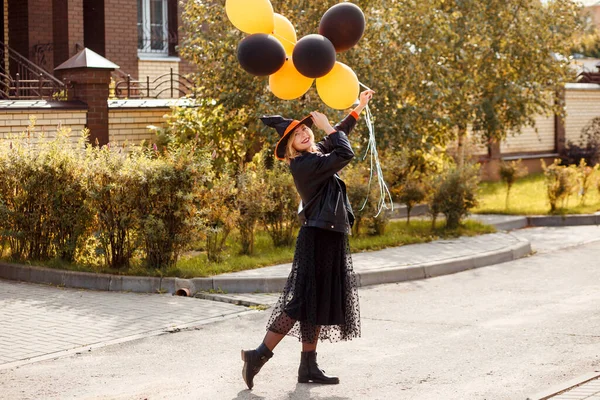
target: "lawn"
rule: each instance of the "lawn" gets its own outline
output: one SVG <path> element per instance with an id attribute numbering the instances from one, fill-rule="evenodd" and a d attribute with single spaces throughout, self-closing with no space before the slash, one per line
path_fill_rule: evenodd
<path id="1" fill-rule="evenodd" d="M 532 174 L 517 181 L 512 188 L 509 201 L 509 208 L 506 207 L 506 185 L 502 182 L 482 182 L 480 185 L 479 196 L 479 206 L 472 211 L 473 213 L 490 214 L 538 215 L 544 215 L 549 214 L 550 207 L 544 182 L 544 174 Z M 585 205 L 581 205 L 581 197 L 578 195 L 572 195 L 565 204 L 565 207 L 558 210 L 557 214 L 580 214 L 593 213 L 600 210 L 600 195 L 594 186 L 586 197 Z"/>
<path id="2" fill-rule="evenodd" d="M 238 255 L 241 248 L 237 235 L 231 235 L 227 242 L 227 251 L 223 261 L 219 263 L 209 262 L 205 254 L 199 254 L 182 258 L 175 267 L 167 271 L 167 275 L 186 278 L 195 277 L 204 277 L 224 273 L 245 270 L 291 262 L 293 258 L 293 248 L 274 248 L 269 237 L 263 232 L 257 232 L 254 256 Z M 447 231 L 442 228 L 443 222 L 438 222 L 434 231 L 431 230 L 431 222 L 427 220 L 413 220 L 409 226 L 405 221 L 391 221 L 384 236 L 370 236 L 350 237 L 350 246 L 353 253 L 403 245 L 428 242 L 436 239 L 463 236 L 472 236 L 480 234 L 496 232 L 494 228 L 476 221 L 468 220 L 457 231 Z"/>
<path id="3" fill-rule="evenodd" d="M 217 263 L 208 261 L 206 253 L 201 251 L 196 251 L 185 254 L 174 267 L 167 270 L 164 274 L 157 270 L 147 270 L 139 259 L 132 260 L 130 268 L 126 270 L 116 270 L 96 265 L 86 265 L 69 263 L 59 260 L 32 262 L 25 262 L 26 264 L 43 266 L 65 270 L 125 275 L 148 276 L 166 276 L 186 278 L 205 277 L 225 273 L 252 269 L 291 262 L 293 258 L 294 247 L 274 247 L 270 238 L 263 230 L 257 230 L 255 237 L 255 250 L 253 256 L 239 255 L 241 248 L 239 234 L 234 231 L 228 237 L 222 261 Z M 437 239 L 464 236 L 472 236 L 495 232 L 495 228 L 469 219 L 458 229 L 454 231 L 448 231 L 443 228 L 444 221 L 438 221 L 434 230 L 431 229 L 431 221 L 426 219 L 414 219 L 408 226 L 405 220 L 399 220 L 391 221 L 386 230 L 385 234 L 381 236 L 370 236 L 364 234 L 358 237 L 350 236 L 350 244 L 352 253 L 376 250 L 385 248 L 432 241 Z M 4 261 L 10 261 L 9 257 L 4 257 Z"/>

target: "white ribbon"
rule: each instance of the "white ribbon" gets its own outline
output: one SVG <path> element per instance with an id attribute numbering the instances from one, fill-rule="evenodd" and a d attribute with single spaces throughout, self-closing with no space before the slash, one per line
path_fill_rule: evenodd
<path id="1" fill-rule="evenodd" d="M 363 160 L 370 156 L 370 173 L 367 196 L 363 204 L 360 209 L 361 212 L 365 207 L 367 203 L 371 189 L 371 185 L 374 173 L 376 175 L 379 188 L 379 197 L 376 217 L 379 216 L 384 209 L 391 209 L 392 212 L 394 210 L 392 197 L 384 178 L 378 155 L 376 144 L 375 131 L 372 114 L 368 105 L 365 108 L 366 119 L 365 119 L 369 133 L 369 137 L 367 146 Z M 371 90 L 363 84 L 359 83 L 368 90 Z M 390 207 L 388 207 L 387 202 L 388 197 L 389 199 Z"/>

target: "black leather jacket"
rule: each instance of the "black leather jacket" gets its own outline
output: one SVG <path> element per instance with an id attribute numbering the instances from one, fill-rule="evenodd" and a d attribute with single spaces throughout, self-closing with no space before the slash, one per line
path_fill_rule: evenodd
<path id="1" fill-rule="evenodd" d="M 356 113 L 352 113 L 333 128 L 337 131 L 329 135 L 315 145 L 320 152 L 315 153 L 305 152 L 291 161 L 290 167 L 297 190 L 302 200 L 298 213 L 302 226 L 316 227 L 349 234 L 355 219 L 346 191 L 346 186 L 337 173 L 347 165 L 355 155 L 347 136 L 357 123 Z"/>

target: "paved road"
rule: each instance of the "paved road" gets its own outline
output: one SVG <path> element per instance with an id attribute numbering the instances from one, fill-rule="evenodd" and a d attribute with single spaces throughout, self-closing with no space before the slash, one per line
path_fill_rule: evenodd
<path id="1" fill-rule="evenodd" d="M 534 256 L 509 263 L 427 280 L 365 288 L 360 291 L 363 328 L 363 337 L 352 342 L 320 345 L 319 355 L 322 366 L 329 372 L 338 374 L 343 382 L 337 386 L 313 386 L 296 384 L 295 377 L 299 356 L 299 345 L 292 339 L 284 340 L 256 380 L 253 392 L 245 390 L 240 375 L 239 349 L 256 345 L 262 337 L 269 312 L 256 312 L 173 334 L 158 336 L 102 348 L 78 355 L 26 365 L 16 369 L 0 370 L 0 399 L 167 399 L 180 398 L 203 399 L 460 399 L 515 400 L 600 367 L 600 289 L 599 242 L 553 252 L 552 241 L 571 246 L 598 236 L 599 229 L 582 228 L 550 228 L 544 236 L 541 230 L 525 230 L 522 234 L 549 237 L 547 247 Z"/>

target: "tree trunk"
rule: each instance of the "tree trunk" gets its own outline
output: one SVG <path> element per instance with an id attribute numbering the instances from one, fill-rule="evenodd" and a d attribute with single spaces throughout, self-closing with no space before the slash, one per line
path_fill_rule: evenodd
<path id="1" fill-rule="evenodd" d="M 457 153 L 457 164 L 459 168 L 462 168 L 464 164 L 465 158 L 465 140 L 467 132 L 466 126 L 462 126 L 462 125 L 458 127 Z"/>

